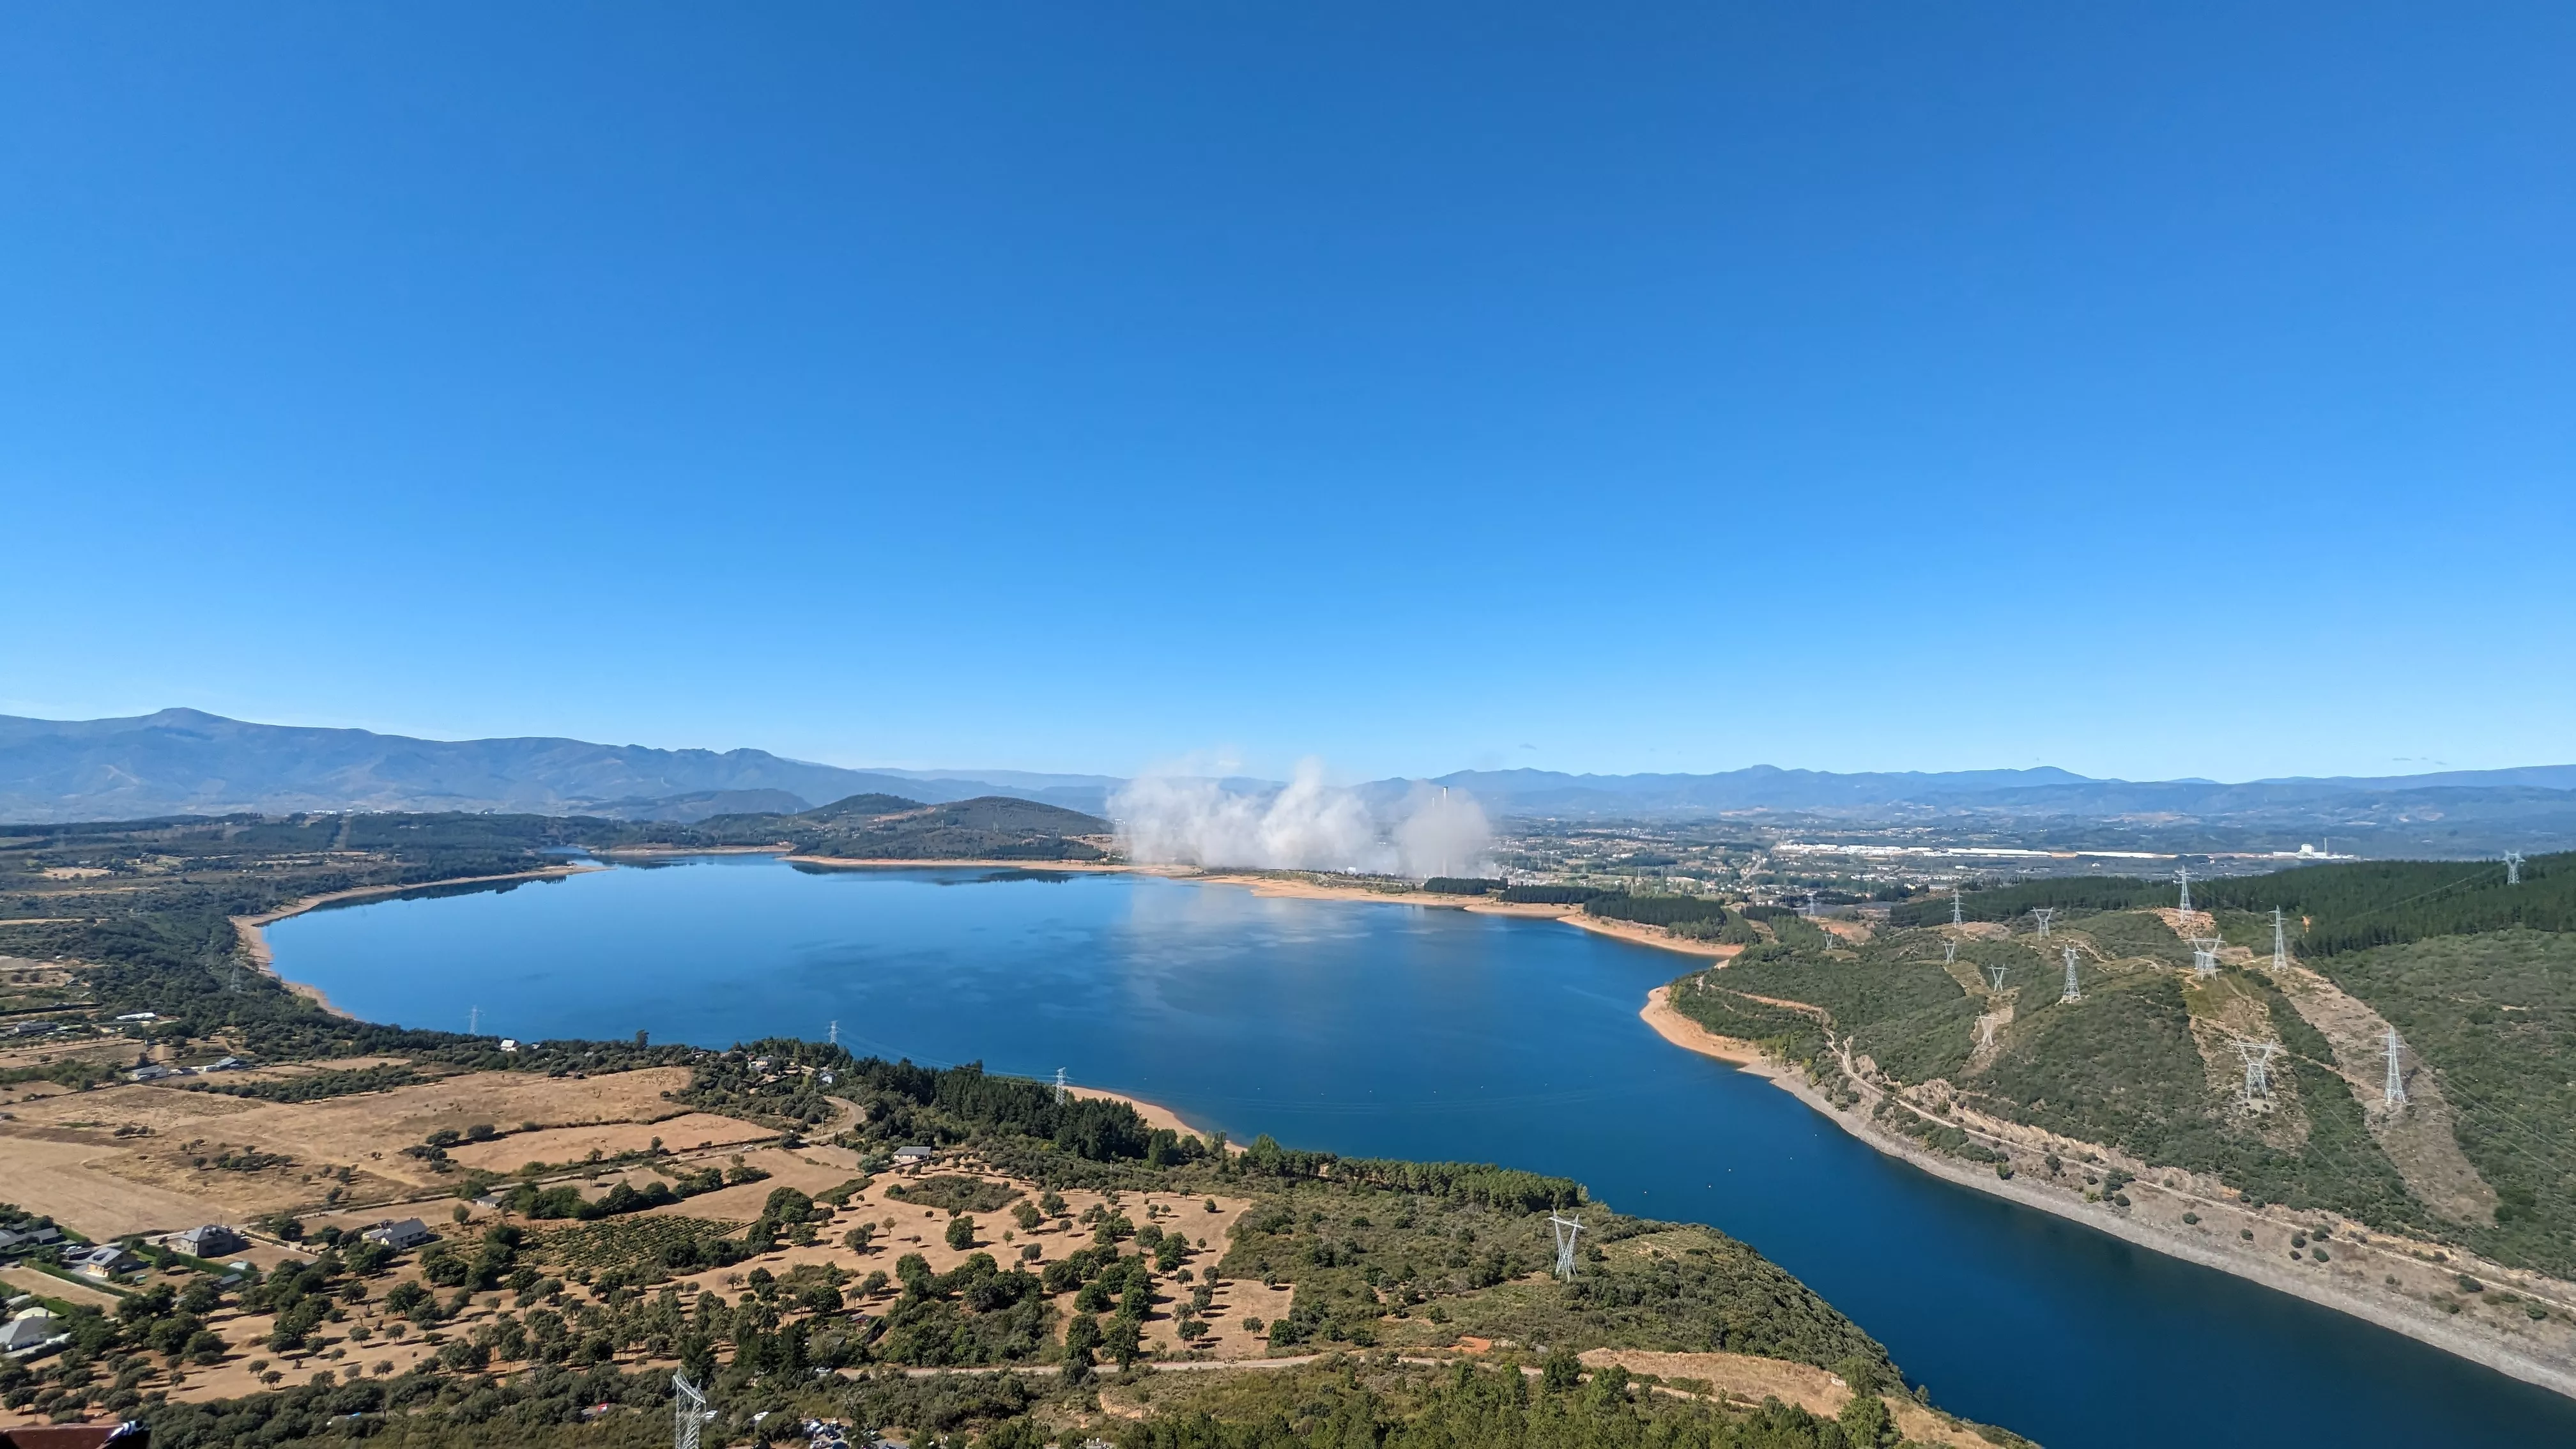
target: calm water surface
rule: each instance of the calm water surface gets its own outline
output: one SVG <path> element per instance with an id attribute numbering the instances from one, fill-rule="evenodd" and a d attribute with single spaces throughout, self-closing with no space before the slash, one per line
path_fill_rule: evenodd
<path id="1" fill-rule="evenodd" d="M 1054 1072 L 1166 1104 L 1197 1125 L 1350 1154 L 1491 1161 L 1579 1178 L 1620 1211 L 1714 1224 L 1770 1255 L 1867 1328 L 1943 1406 L 2068 1449 L 2080 1446 L 2576 1445 L 2576 1404 L 2326 1310 L 1944 1183 L 1875 1154 L 1764 1081 L 1663 1044 L 1636 1016 L 1647 991 L 1685 969 L 1681 958 L 1555 924 L 1394 905 L 1257 899 L 1244 890 L 1124 876 L 1027 879 L 974 870 L 807 872 L 766 857 L 724 857 L 319 911 L 269 927 L 281 971 L 366 1019 L 461 1031 L 477 1006 L 483 1030 L 527 1038 L 632 1034 L 717 1046 L 773 1034 L 822 1038 L 833 1021 L 853 1050 L 1032 1075 Z"/>

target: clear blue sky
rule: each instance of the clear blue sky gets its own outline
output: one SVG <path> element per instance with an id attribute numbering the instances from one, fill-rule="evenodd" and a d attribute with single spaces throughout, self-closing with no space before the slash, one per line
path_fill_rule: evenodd
<path id="1" fill-rule="evenodd" d="M 1349 776 L 1528 764 L 1570 769 L 2063 767 L 2127 777 L 2407 771 L 2576 759 L 2576 9 L 2563 5 L 1023 5 L 19 4 L 0 17 L 0 712 L 90 717 L 182 703 L 257 720 L 775 750 L 835 762 L 1121 771 L 1208 750 L 1272 772 L 1311 752 Z"/>

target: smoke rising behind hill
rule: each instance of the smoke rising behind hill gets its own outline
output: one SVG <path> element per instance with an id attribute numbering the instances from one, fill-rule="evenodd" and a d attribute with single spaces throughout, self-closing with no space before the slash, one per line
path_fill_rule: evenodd
<path id="1" fill-rule="evenodd" d="M 1492 837 L 1482 806 L 1465 793 L 1417 782 L 1393 805 L 1375 805 L 1358 791 L 1325 784 L 1321 762 L 1306 761 L 1286 786 L 1268 794 L 1231 790 L 1214 778 L 1179 774 L 1141 776 L 1112 793 L 1108 807 L 1129 858 L 1156 863 L 1369 873 L 1414 877 L 1481 874 L 1488 868 Z"/>

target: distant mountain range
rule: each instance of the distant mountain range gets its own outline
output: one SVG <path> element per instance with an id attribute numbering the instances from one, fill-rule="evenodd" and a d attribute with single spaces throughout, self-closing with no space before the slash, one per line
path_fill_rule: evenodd
<path id="1" fill-rule="evenodd" d="M 548 738 L 435 741 L 363 731 L 254 724 L 178 707 L 134 718 L 58 722 L 0 715 L 0 819 L 23 822 L 129 819 L 166 815 L 334 810 L 501 811 L 692 821 L 725 814 L 790 813 L 856 795 L 878 793 L 934 804 L 995 795 L 1034 800 L 1097 815 L 1114 778 L 996 772 L 992 778 L 903 771 L 860 771 L 787 759 L 757 750 L 668 750 Z"/>
<path id="2" fill-rule="evenodd" d="M 0 819 L 31 822 L 304 810 L 515 811 L 689 823 L 725 816 L 798 814 L 820 804 L 873 793 L 936 805 L 999 795 L 1102 816 L 1118 777 L 998 771 L 855 770 L 788 759 L 757 750 L 668 750 L 550 738 L 432 741 L 365 731 L 251 724 L 184 708 L 124 720 L 54 721 L 0 716 Z M 2298 829 L 2438 847 L 2447 834 L 2560 848 L 2576 839 L 2576 764 L 2399 776 L 2221 782 L 2096 780 L 2059 769 L 1841 774 L 1760 766 L 1713 774 L 1592 775 L 1533 770 L 1461 771 L 1431 782 L 1472 793 L 1491 814 L 1568 818 L 1685 818 L 1760 811 L 1853 825 L 1974 819 L 2008 822 L 2222 822 L 2232 829 Z M 1392 802 L 1416 786 L 1392 779 L 1358 787 L 1367 797 Z M 1227 789 L 1261 791 L 1266 782 L 1230 779 Z"/>

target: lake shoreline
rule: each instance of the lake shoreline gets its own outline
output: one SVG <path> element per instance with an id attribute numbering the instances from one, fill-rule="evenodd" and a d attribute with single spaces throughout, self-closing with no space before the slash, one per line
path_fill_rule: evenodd
<path id="1" fill-rule="evenodd" d="M 1455 895 L 1421 890 L 1391 891 L 1255 873 L 1219 871 L 1190 871 L 1185 868 L 1130 867 L 1186 883 L 1243 887 L 1262 898 L 1393 904 L 1453 910 L 1471 914 L 1558 921 L 1572 927 L 1663 950 L 1718 960 L 1732 959 L 1743 947 L 1688 939 L 1650 925 L 1592 916 L 1577 906 L 1548 903 L 1507 902 L 1480 896 Z"/>
<path id="2" fill-rule="evenodd" d="M 290 992 L 311 1001 L 329 1015 L 352 1022 L 360 1019 L 334 1004 L 318 986 L 285 978 L 276 970 L 273 951 L 263 929 L 270 924 L 337 902 L 439 889 L 451 886 L 557 879 L 610 868 L 601 865 L 569 864 L 526 871 L 437 881 L 359 887 L 302 898 L 265 912 L 228 918 L 254 967 L 277 981 Z"/>
<path id="3" fill-rule="evenodd" d="M 1840 1110 L 1811 1083 L 1803 1070 L 1765 1054 L 1756 1043 L 1713 1033 L 1672 1006 L 1668 984 L 1652 989 L 1638 1016 L 1668 1044 L 1733 1065 L 1785 1091 L 1872 1149 L 1952 1184 L 2029 1207 L 2170 1257 L 2212 1269 L 2338 1311 L 2530 1384 L 2576 1399 L 2576 1368 L 2517 1352 L 2509 1345 L 2470 1331 L 2407 1299 L 2414 1312 L 2261 1257 L 2259 1248 L 2236 1249 L 2236 1238 L 2171 1230 L 2123 1214 L 2106 1203 L 2086 1203 L 2077 1190 L 1995 1175 L 1991 1168 L 1946 1157 L 1879 1127 L 1859 1110 Z M 2283 1221 L 2204 1194 L 2182 1193 L 2142 1176 L 2126 1189 L 2133 1194 L 2172 1196 L 2203 1215 L 2218 1214 L 2231 1231 L 2240 1222 L 2286 1231 Z M 2531 1277 L 2482 1262 L 2444 1264 L 2445 1269 L 2477 1268 L 2493 1282 L 2523 1290 Z M 2347 1255 L 2373 1247 L 2338 1238 L 2336 1247 Z M 2404 1265 L 2421 1270 L 2425 1265 L 2409 1256 Z M 2383 1246 L 2381 1257 L 2398 1257 Z"/>

